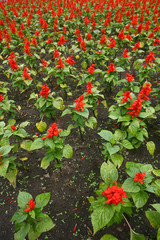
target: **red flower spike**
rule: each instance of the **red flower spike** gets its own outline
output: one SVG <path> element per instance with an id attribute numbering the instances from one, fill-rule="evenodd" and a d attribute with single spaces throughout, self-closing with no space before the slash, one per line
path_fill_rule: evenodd
<path id="1" fill-rule="evenodd" d="M 134 181 L 138 181 L 139 183 L 143 184 L 143 180 L 145 177 L 146 173 L 136 173 L 136 178 L 135 176 Z"/>
<path id="2" fill-rule="evenodd" d="M 80 96 L 79 98 L 75 100 L 76 102 L 76 107 L 74 109 L 78 110 L 76 111 L 82 110 L 80 111 L 84 111 L 84 110 L 83 106 L 87 103 L 84 103 L 82 102 L 84 98 L 84 95 Z"/>
<path id="3" fill-rule="evenodd" d="M 16 131 L 16 127 L 15 126 L 11 126 L 12 132 Z"/>
<path id="4" fill-rule="evenodd" d="M 26 212 L 33 210 L 35 206 L 35 203 L 31 197 L 31 201 L 30 199 L 28 206 L 29 204 L 29 208 L 27 208 L 23 211 Z"/>
<path id="5" fill-rule="evenodd" d="M 48 132 L 46 136 L 41 139 L 43 140 L 47 138 L 50 138 L 56 136 L 58 136 L 58 133 L 62 131 L 63 130 L 58 130 L 58 128 L 55 122 L 54 124 L 53 122 L 52 126 L 46 131 Z"/>
<path id="6" fill-rule="evenodd" d="M 89 94 L 89 93 L 93 94 L 91 91 L 91 90 L 93 87 L 90 81 L 89 80 L 87 87 L 87 93 L 85 94 Z"/>
<path id="7" fill-rule="evenodd" d="M 88 71 L 91 75 L 92 74 L 94 73 L 92 72 L 96 70 L 94 68 L 95 64 L 92 64 L 88 69 Z"/>
<path id="8" fill-rule="evenodd" d="M 45 96 L 47 100 L 48 98 L 49 93 L 50 95 L 49 91 L 49 87 L 48 89 L 47 84 L 45 84 L 44 86 L 43 84 L 40 94 L 44 99 Z"/>
<path id="9" fill-rule="evenodd" d="M 132 75 L 128 73 L 126 73 L 127 78 L 125 79 L 129 82 L 133 81 L 134 78 L 133 75 Z"/>
<path id="10" fill-rule="evenodd" d="M 128 98 L 131 99 L 130 91 L 125 91 L 123 94 L 123 98 L 120 104 L 124 104 L 122 103 L 127 102 Z"/>
<path id="11" fill-rule="evenodd" d="M 107 198 L 107 201 L 104 203 L 109 204 L 117 205 L 121 202 L 122 203 L 124 203 L 122 197 L 125 198 L 127 198 L 127 196 L 123 189 L 123 188 L 117 186 L 117 183 L 115 179 L 115 186 L 109 187 L 103 192 L 100 194 Z"/>
<path id="12" fill-rule="evenodd" d="M 110 63 L 109 70 L 108 68 L 107 74 L 111 72 L 114 72 L 116 69 L 114 65 L 114 63 Z"/>

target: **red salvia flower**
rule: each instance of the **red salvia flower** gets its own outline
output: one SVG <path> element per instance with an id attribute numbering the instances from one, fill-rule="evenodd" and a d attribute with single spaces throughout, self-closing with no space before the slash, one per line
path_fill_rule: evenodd
<path id="1" fill-rule="evenodd" d="M 73 55 L 70 56 L 70 57 L 65 60 L 69 65 L 74 66 L 73 62 L 74 63 L 77 63 L 72 59 Z"/>
<path id="2" fill-rule="evenodd" d="M 4 98 L 4 97 L 1 93 L 0 95 L 0 102 L 3 102 Z"/>
<path id="3" fill-rule="evenodd" d="M 157 36 L 153 43 L 154 46 L 158 46 L 160 42 L 160 40 L 158 38 Z"/>
<path id="4" fill-rule="evenodd" d="M 30 199 L 28 206 L 29 204 L 29 208 L 27 208 L 23 211 L 25 212 L 28 212 L 34 209 L 35 205 L 36 205 L 32 198 L 31 197 L 31 201 Z"/>
<path id="5" fill-rule="evenodd" d="M 103 47 L 104 43 L 105 45 L 107 40 L 105 35 L 103 35 L 100 40 L 100 42 L 102 45 Z"/>
<path id="6" fill-rule="evenodd" d="M 92 74 L 94 73 L 92 72 L 96 70 L 94 68 L 95 64 L 92 64 L 88 69 L 88 71 L 91 75 Z"/>
<path id="7" fill-rule="evenodd" d="M 53 39 L 49 37 L 46 42 L 47 44 L 51 44 L 53 41 Z"/>
<path id="8" fill-rule="evenodd" d="M 122 40 L 125 38 L 124 31 L 125 30 L 121 30 L 121 31 L 118 36 L 119 39 Z"/>
<path id="9" fill-rule="evenodd" d="M 37 30 L 36 29 L 35 35 L 38 36 L 41 34 L 41 31 Z"/>
<path id="10" fill-rule="evenodd" d="M 114 72 L 116 69 L 114 65 L 114 63 L 110 63 L 109 70 L 108 68 L 107 74 L 111 72 Z"/>
<path id="11" fill-rule="evenodd" d="M 19 69 L 17 62 L 12 58 L 9 60 L 9 63 L 13 71 L 15 71 Z"/>
<path id="12" fill-rule="evenodd" d="M 83 38 L 80 45 L 80 48 L 84 51 L 88 50 L 86 48 L 86 44 Z"/>
<path id="13" fill-rule="evenodd" d="M 84 100 L 84 95 L 80 96 L 79 98 L 75 100 L 76 102 L 76 107 L 74 109 L 78 110 L 76 111 L 82 110 L 80 111 L 84 111 L 84 108 L 83 107 L 86 103 L 81 102 Z"/>
<path id="14" fill-rule="evenodd" d="M 131 35 L 127 32 L 126 38 L 130 41 L 131 41 Z"/>
<path id="15" fill-rule="evenodd" d="M 64 65 L 61 58 L 59 56 L 59 61 L 57 62 L 57 66 L 54 68 L 64 68 Z"/>
<path id="16" fill-rule="evenodd" d="M 49 63 L 47 61 L 43 60 L 42 61 L 43 66 L 42 71 Z"/>
<path id="17" fill-rule="evenodd" d="M 129 62 L 129 58 L 128 60 L 129 56 L 127 52 L 127 49 L 125 49 L 123 53 L 123 58 L 126 58 Z"/>
<path id="18" fill-rule="evenodd" d="M 27 68 L 24 68 L 23 73 L 22 77 L 23 76 L 24 76 L 24 80 L 22 81 L 25 81 L 27 79 L 32 80 L 32 79 L 28 73 L 27 70 Z"/>
<path id="19" fill-rule="evenodd" d="M 16 127 L 15 126 L 11 126 L 12 132 L 16 131 Z"/>
<path id="20" fill-rule="evenodd" d="M 48 132 L 46 136 L 41 139 L 43 140 L 47 138 L 50 138 L 56 136 L 58 136 L 58 133 L 62 131 L 63 130 L 58 130 L 58 128 L 55 122 L 54 124 L 53 122 L 52 126 L 46 131 Z"/>
<path id="21" fill-rule="evenodd" d="M 37 45 L 37 41 L 36 38 L 32 38 L 32 43 L 35 47 Z"/>
<path id="22" fill-rule="evenodd" d="M 127 78 L 125 79 L 129 82 L 133 81 L 134 78 L 132 74 L 126 73 Z"/>
<path id="23" fill-rule="evenodd" d="M 20 38 L 23 38 L 24 36 L 24 34 L 21 29 L 20 29 L 17 34 Z"/>
<path id="24" fill-rule="evenodd" d="M 117 183 L 115 179 L 115 186 L 109 187 L 108 185 L 108 188 L 103 192 L 100 194 L 107 198 L 107 201 L 104 203 L 109 204 L 117 205 L 121 202 L 122 203 L 124 203 L 123 199 L 121 198 L 127 198 L 127 196 L 123 189 L 123 188 L 117 186 Z"/>
<path id="25" fill-rule="evenodd" d="M 125 91 L 123 94 L 123 98 L 120 104 L 124 104 L 122 103 L 127 102 L 128 98 L 131 99 L 130 91 Z"/>
<path id="26" fill-rule="evenodd" d="M 60 54 L 59 53 L 55 48 L 53 59 L 56 58 L 58 58 Z"/>
<path id="27" fill-rule="evenodd" d="M 153 52 L 149 52 L 149 53 L 146 58 L 145 61 L 146 64 L 151 63 L 154 61 L 152 60 L 156 60 L 154 56 L 155 54 Z"/>
<path id="28" fill-rule="evenodd" d="M 135 50 L 140 48 L 140 41 L 138 41 L 133 48 L 134 52 Z"/>
<path id="29" fill-rule="evenodd" d="M 146 173 L 136 173 L 136 178 L 135 176 L 134 181 L 138 181 L 139 183 L 143 184 L 143 180 L 145 177 Z"/>
<path id="30" fill-rule="evenodd" d="M 50 95 L 49 91 L 49 87 L 48 89 L 47 84 L 45 84 L 44 86 L 43 84 L 40 94 L 44 99 L 45 96 L 47 100 L 48 98 L 49 93 Z"/>
<path id="31" fill-rule="evenodd" d="M 91 90 L 93 87 L 90 81 L 89 80 L 87 87 L 87 93 L 85 94 L 89 94 L 89 93 L 93 94 L 93 92 Z"/>
<path id="32" fill-rule="evenodd" d="M 139 98 L 143 101 L 144 100 L 145 101 L 149 100 L 148 95 L 150 94 L 151 90 L 150 86 L 152 85 L 150 83 L 146 83 L 146 85 L 145 87 L 144 85 L 139 93 L 138 98 Z"/>
<path id="33" fill-rule="evenodd" d="M 86 34 L 87 40 L 91 40 L 92 38 L 91 33 L 88 33 Z"/>
<path id="34" fill-rule="evenodd" d="M 134 100 L 132 104 L 131 104 L 129 108 L 127 108 L 127 110 L 131 110 L 131 112 L 127 112 L 127 114 L 133 115 L 132 116 L 133 119 L 135 115 L 136 117 L 141 113 L 142 107 L 142 102 L 141 98 L 137 98 L 137 100 Z"/>
<path id="35" fill-rule="evenodd" d="M 66 42 L 64 41 L 68 41 L 64 38 L 64 35 L 62 35 L 58 40 L 58 44 L 59 46 L 64 44 Z"/>
<path id="36" fill-rule="evenodd" d="M 108 46 L 110 48 L 116 47 L 115 46 L 116 42 L 114 38 L 113 39 Z"/>

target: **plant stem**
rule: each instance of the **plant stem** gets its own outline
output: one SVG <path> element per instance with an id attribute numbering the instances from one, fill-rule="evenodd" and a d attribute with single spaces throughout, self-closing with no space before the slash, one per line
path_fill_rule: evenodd
<path id="1" fill-rule="evenodd" d="M 84 139 L 82 134 L 81 127 L 79 125 L 79 130 L 82 142 L 84 142 Z"/>

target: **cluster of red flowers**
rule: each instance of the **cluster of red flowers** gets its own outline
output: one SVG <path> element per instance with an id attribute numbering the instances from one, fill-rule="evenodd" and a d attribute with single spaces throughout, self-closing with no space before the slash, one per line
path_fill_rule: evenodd
<path id="1" fill-rule="evenodd" d="M 108 185 L 108 188 L 103 192 L 100 194 L 107 198 L 107 201 L 104 203 L 109 204 L 117 205 L 121 202 L 122 203 L 124 203 L 123 199 L 121 198 L 127 198 L 127 196 L 123 189 L 123 188 L 117 186 L 117 183 L 115 179 L 115 186 L 109 187 Z"/>
<path id="2" fill-rule="evenodd" d="M 126 58 L 129 62 L 129 58 L 128 60 L 129 56 L 127 52 L 127 49 L 125 49 L 123 53 L 123 58 Z"/>
<path id="3" fill-rule="evenodd" d="M 24 68 L 23 73 L 23 75 L 22 75 L 24 78 L 23 82 L 24 81 L 27 79 L 32 80 L 32 79 L 28 73 L 27 70 L 27 68 Z"/>
<path id="4" fill-rule="evenodd" d="M 66 42 L 64 41 L 68 41 L 64 38 L 64 35 L 63 35 L 59 38 L 58 43 L 59 47 L 60 46 L 64 44 Z"/>
<path id="5" fill-rule="evenodd" d="M 32 54 L 30 51 L 30 45 L 31 45 L 29 41 L 28 41 L 26 37 L 24 41 L 23 40 L 24 45 L 24 49 L 25 48 L 23 52 L 24 52 L 29 55 L 33 55 Z"/>
<path id="6" fill-rule="evenodd" d="M 57 66 L 54 68 L 64 68 L 64 65 L 61 58 L 59 56 L 59 59 L 57 63 Z"/>
<path id="7" fill-rule="evenodd" d="M 151 90 L 150 86 L 152 85 L 150 83 L 146 83 L 146 85 L 142 87 L 141 91 L 139 93 L 138 98 L 139 98 L 143 101 L 144 100 L 145 101 L 149 100 L 148 95 L 150 94 Z"/>
<path id="8" fill-rule="evenodd" d="M 47 61 L 43 60 L 42 61 L 43 66 L 42 71 L 49 63 Z"/>
<path id="9" fill-rule="evenodd" d="M 33 210 L 34 209 L 36 204 L 35 203 L 32 198 L 31 199 L 28 204 L 29 206 L 29 208 L 27 208 L 23 211 L 25 212 L 28 212 Z"/>
<path id="10" fill-rule="evenodd" d="M 114 72 L 116 69 L 114 65 L 114 63 L 110 63 L 109 70 L 108 68 L 107 74 L 111 72 Z"/>
<path id="11" fill-rule="evenodd" d="M 16 131 L 16 127 L 15 126 L 11 126 L 12 132 Z"/>
<path id="12" fill-rule="evenodd" d="M 139 183 L 143 184 L 143 180 L 145 177 L 146 173 L 136 173 L 136 178 L 135 176 L 134 181 L 138 181 Z"/>
<path id="13" fill-rule="evenodd" d="M 74 66 L 74 64 L 72 63 L 77 63 L 72 59 L 73 57 L 73 55 L 70 56 L 70 57 L 65 60 L 69 65 Z"/>
<path id="14" fill-rule="evenodd" d="M 0 160 L 2 157 L 2 153 L 0 153 Z M 2 165 L 2 162 L 0 162 L 0 165 Z"/>
<path id="15" fill-rule="evenodd" d="M 133 75 L 132 75 L 128 73 L 126 73 L 127 78 L 125 79 L 129 82 L 133 81 L 134 78 Z"/>
<path id="16" fill-rule="evenodd" d="M 84 100 L 84 95 L 80 96 L 79 98 L 74 101 L 76 101 L 76 105 L 75 108 L 77 111 L 82 110 L 80 111 L 84 111 L 84 108 L 83 107 L 86 103 L 81 102 Z"/>
<path id="17" fill-rule="evenodd" d="M 95 64 L 92 64 L 88 69 L 88 71 L 91 75 L 92 74 L 94 73 L 92 72 L 96 70 L 94 68 Z"/>
<path id="18" fill-rule="evenodd" d="M 50 95 L 49 91 L 49 87 L 48 89 L 47 84 L 45 84 L 44 86 L 43 84 L 40 94 L 42 97 L 46 97 L 47 100 L 48 98 L 49 93 Z"/>
<path id="19" fill-rule="evenodd" d="M 0 102 L 3 102 L 4 98 L 4 97 L 1 93 L 0 95 Z"/>
<path id="20" fill-rule="evenodd" d="M 128 98 L 131 99 L 130 91 L 125 91 L 123 94 L 123 98 L 120 104 L 124 104 L 122 103 L 127 102 Z"/>
<path id="21" fill-rule="evenodd" d="M 15 71 L 19 69 L 17 62 L 12 58 L 15 58 L 15 56 L 13 52 L 12 51 L 9 57 L 8 56 L 9 62 L 9 63 L 13 71 Z"/>
<path id="22" fill-rule="evenodd" d="M 155 60 L 156 60 L 154 56 L 155 54 L 153 52 L 149 52 L 149 53 L 146 58 L 145 60 L 145 64 L 144 67 L 148 66 L 147 65 L 147 64 L 151 67 L 150 63 L 152 63 L 154 59 Z"/>
<path id="23" fill-rule="evenodd" d="M 51 124 L 53 125 L 46 131 L 48 132 L 46 136 L 41 139 L 43 140 L 47 138 L 50 138 L 56 136 L 58 136 L 58 133 L 62 131 L 63 130 L 58 130 L 57 124 L 55 123 Z"/>
<path id="24" fill-rule="evenodd" d="M 87 93 L 85 94 L 89 94 L 89 93 L 93 94 L 93 92 L 91 90 L 93 87 L 90 81 L 89 80 L 87 87 Z"/>

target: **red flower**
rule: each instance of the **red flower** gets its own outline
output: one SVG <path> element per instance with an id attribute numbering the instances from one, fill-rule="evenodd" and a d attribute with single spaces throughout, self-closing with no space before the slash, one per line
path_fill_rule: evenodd
<path id="1" fill-rule="evenodd" d="M 65 42 L 66 41 L 68 40 L 64 39 L 64 35 L 62 35 L 58 40 L 58 45 L 63 45 Z"/>
<path id="2" fill-rule="evenodd" d="M 141 179 L 144 179 L 146 174 L 147 173 L 136 173 L 136 178 L 135 176 L 134 181 L 137 181 L 141 183 L 142 184 L 143 184 L 143 180 Z"/>
<path id="3" fill-rule="evenodd" d="M 122 40 L 125 38 L 124 31 L 125 30 L 121 30 L 121 31 L 118 36 L 119 39 Z"/>
<path id="4" fill-rule="evenodd" d="M 149 53 L 146 58 L 145 61 L 146 64 L 151 63 L 154 61 L 152 60 L 156 60 L 154 56 L 155 54 L 153 52 L 149 52 Z"/>
<path id="5" fill-rule="evenodd" d="M 20 38 L 23 38 L 24 34 L 20 29 L 18 32 L 19 33 L 17 33 Z"/>
<path id="6" fill-rule="evenodd" d="M 44 86 L 43 84 L 40 94 L 44 99 L 45 96 L 47 100 L 48 98 L 49 93 L 50 95 L 49 91 L 49 87 L 48 89 L 47 84 L 45 84 Z"/>
<path id="7" fill-rule="evenodd" d="M 80 31 L 77 27 L 75 32 L 73 32 L 77 35 L 75 36 L 79 36 L 80 32 Z"/>
<path id="8" fill-rule="evenodd" d="M 133 75 L 132 75 L 128 73 L 126 73 L 127 78 L 125 79 L 129 82 L 130 82 L 134 79 Z"/>
<path id="9" fill-rule="evenodd" d="M 66 61 L 66 62 L 72 66 L 74 66 L 73 62 L 74 63 L 77 63 L 72 59 L 73 55 L 72 55 L 64 61 Z"/>
<path id="10" fill-rule="evenodd" d="M 92 72 L 96 70 L 94 68 L 95 64 L 92 64 L 88 69 L 88 71 L 91 75 L 92 74 L 94 73 Z"/>
<path id="11" fill-rule="evenodd" d="M 76 102 L 76 107 L 74 109 L 78 110 L 76 111 L 82 110 L 80 111 L 84 111 L 83 105 L 87 104 L 82 102 L 84 98 L 84 95 L 81 96 L 79 98 L 75 100 Z"/>
<path id="12" fill-rule="evenodd" d="M 86 26 L 89 24 L 89 20 L 87 16 L 85 16 L 84 22 Z"/>
<path id="13" fill-rule="evenodd" d="M 152 85 L 150 83 L 146 83 L 146 86 L 143 86 L 143 87 L 140 92 L 138 96 L 138 98 L 139 98 L 143 101 L 144 100 L 145 101 L 150 99 L 147 97 L 150 93 L 151 89 L 150 86 Z"/>
<path id="14" fill-rule="evenodd" d="M 130 106 L 130 107 L 126 109 L 128 110 L 133 110 L 130 112 L 128 112 L 126 113 L 132 115 L 132 118 L 134 118 L 134 116 L 138 116 L 141 112 L 142 108 L 142 102 L 141 98 L 137 98 L 139 99 L 133 101 L 133 102 Z"/>
<path id="15" fill-rule="evenodd" d="M 24 77 L 24 81 L 27 79 L 33 80 L 32 79 L 28 73 L 27 70 L 27 68 L 24 68 L 23 73 L 22 77 L 23 75 Z"/>
<path id="16" fill-rule="evenodd" d="M 36 30 L 35 35 L 38 36 L 40 35 L 41 31 Z"/>
<path id="17" fill-rule="evenodd" d="M 43 60 L 42 61 L 43 66 L 42 71 L 49 63 L 47 61 Z"/>
<path id="18" fill-rule="evenodd" d="M 53 39 L 49 37 L 46 42 L 47 44 L 51 44 L 53 41 Z"/>
<path id="19" fill-rule="evenodd" d="M 19 69 L 17 62 L 12 58 L 9 60 L 9 63 L 13 71 L 15 71 Z"/>
<path id="20" fill-rule="evenodd" d="M 91 33 L 88 33 L 86 34 L 87 40 L 91 40 L 92 38 Z"/>
<path id="21" fill-rule="evenodd" d="M 100 42 L 102 45 L 102 47 L 105 43 L 106 45 L 106 40 L 107 42 L 106 37 L 107 36 L 103 35 L 100 40 Z"/>
<path id="22" fill-rule="evenodd" d="M 37 45 L 37 41 L 36 38 L 32 38 L 32 43 L 35 47 Z"/>
<path id="23" fill-rule="evenodd" d="M 86 44 L 83 38 L 80 45 L 80 48 L 84 51 L 88 50 L 86 48 Z"/>
<path id="24" fill-rule="evenodd" d="M 114 72 L 116 69 L 114 65 L 114 63 L 110 63 L 109 70 L 108 68 L 107 74 L 111 72 Z"/>
<path id="25" fill-rule="evenodd" d="M 59 57 L 60 54 L 59 53 L 55 48 L 54 55 L 53 59 Z"/>
<path id="26" fill-rule="evenodd" d="M 16 131 L 16 127 L 15 126 L 11 126 L 12 132 Z"/>
<path id="27" fill-rule="evenodd" d="M 114 38 L 113 39 L 108 46 L 110 48 L 116 47 L 115 46 L 116 42 Z"/>
<path id="28" fill-rule="evenodd" d="M 54 68 L 64 68 L 64 65 L 61 58 L 59 56 L 59 61 L 57 62 L 57 66 Z"/>
<path id="29" fill-rule="evenodd" d="M 46 131 L 48 132 L 46 136 L 41 139 L 43 140 L 47 138 L 50 138 L 59 135 L 57 134 L 63 130 L 58 130 L 58 128 L 55 122 L 54 124 L 53 122 L 52 126 Z"/>
<path id="30" fill-rule="evenodd" d="M 133 49 L 134 51 L 139 48 L 140 48 L 140 41 L 139 41 L 134 45 Z"/>
<path id="31" fill-rule="evenodd" d="M 130 91 L 125 91 L 123 94 L 123 98 L 120 104 L 124 104 L 122 103 L 127 102 L 128 98 L 131 99 Z"/>
<path id="32" fill-rule="evenodd" d="M 67 30 L 64 26 L 63 28 L 63 32 L 64 34 L 68 31 Z"/>
<path id="33" fill-rule="evenodd" d="M 126 38 L 130 41 L 131 41 L 131 37 L 127 31 L 127 33 Z"/>
<path id="34" fill-rule="evenodd" d="M 0 95 L 0 102 L 3 102 L 4 98 L 4 97 L 1 93 Z"/>
<path id="35" fill-rule="evenodd" d="M 96 53 L 101 55 L 103 51 L 101 50 L 99 51 L 96 52 Z"/>
<path id="36" fill-rule="evenodd" d="M 86 94 L 90 93 L 93 94 L 91 91 L 91 90 L 93 87 L 90 81 L 89 80 L 87 87 L 87 93 Z"/>
<path id="37" fill-rule="evenodd" d="M 109 204 L 117 205 L 121 202 L 122 203 L 124 203 L 122 197 L 125 198 L 127 198 L 127 196 L 123 189 L 123 188 L 117 186 L 117 183 L 115 179 L 115 186 L 109 187 L 103 192 L 100 194 L 107 198 L 107 201 L 104 203 Z"/>
<path id="38" fill-rule="evenodd" d="M 160 41 L 157 36 L 153 43 L 154 46 L 158 46 L 158 45 L 160 42 Z"/>
<path id="39" fill-rule="evenodd" d="M 28 206 L 29 204 L 29 208 L 27 208 L 23 211 L 26 212 L 33 210 L 35 206 L 35 203 L 31 197 L 31 201 L 30 199 Z"/>
<path id="40" fill-rule="evenodd" d="M 125 49 L 123 53 L 123 58 L 126 58 L 129 62 L 129 58 L 128 60 L 129 56 L 127 52 L 127 49 Z"/>
<path id="41" fill-rule="evenodd" d="M 149 38 L 151 39 L 154 38 L 154 31 L 153 31 L 146 37 Z"/>

